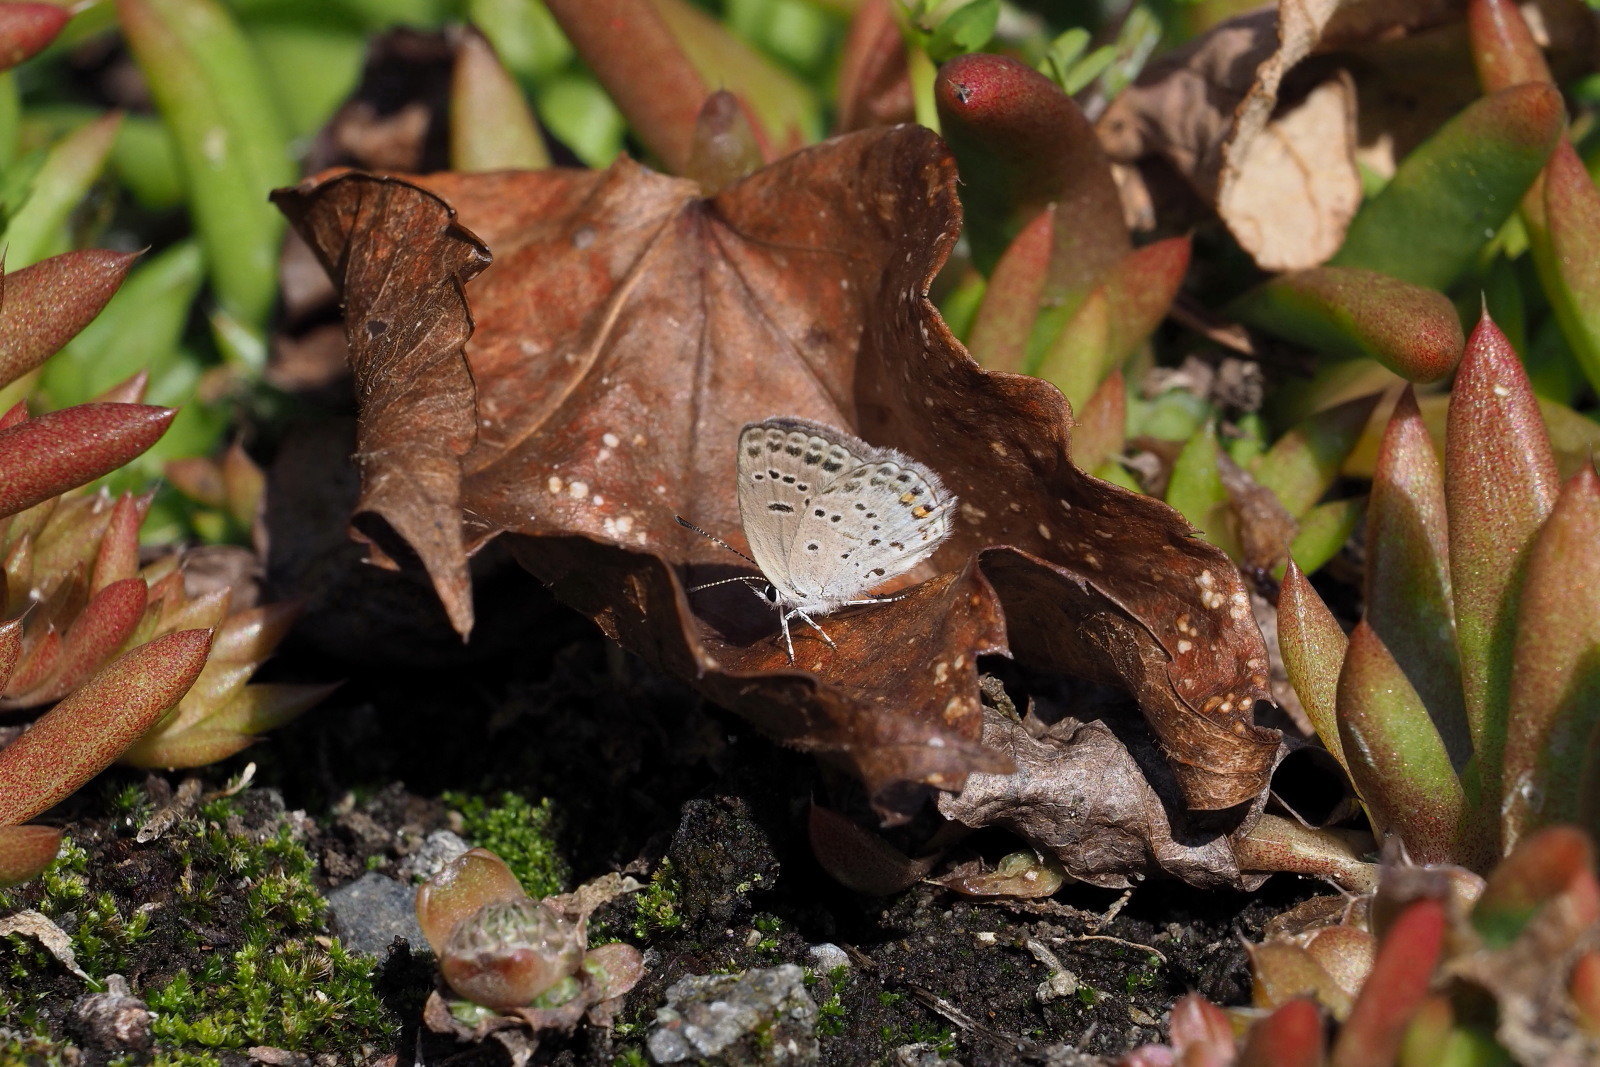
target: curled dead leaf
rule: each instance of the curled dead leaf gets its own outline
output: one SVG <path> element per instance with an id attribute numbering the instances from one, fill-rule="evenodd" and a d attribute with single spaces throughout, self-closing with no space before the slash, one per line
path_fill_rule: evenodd
<path id="1" fill-rule="evenodd" d="M 1362 196 L 1355 162 L 1355 87 L 1348 75 L 1323 72 L 1312 82 L 1286 83 L 1287 76 L 1312 50 L 1344 0 L 1315 0 L 1309 3 L 1285 3 L 1236 17 L 1148 68 L 1139 81 L 1110 104 L 1098 127 L 1107 150 L 1118 162 L 1129 163 L 1149 154 L 1164 157 L 1218 213 L 1240 244 L 1266 269 L 1292 269 L 1319 264 L 1337 249 Z"/>
<path id="2" fill-rule="evenodd" d="M 960 795 L 940 795 L 937 806 L 945 816 L 973 828 L 996 826 L 1010 830 L 1058 861 L 1068 877 L 1102 886 L 1127 887 L 1139 875 L 1164 873 L 1198 885 L 1240 885 L 1248 881 L 1240 874 L 1226 830 L 1206 829 L 1187 816 L 1175 781 L 1143 727 L 1106 717 L 1063 717 L 1035 735 L 1023 723 L 986 709 L 983 742 L 1010 755 L 1018 768 L 1011 776 L 972 774 Z"/>
<path id="3" fill-rule="evenodd" d="M 1037 379 L 981 371 L 950 334 L 925 294 L 960 230 L 952 160 L 932 132 L 910 126 L 853 133 L 787 157 L 706 198 L 696 183 L 652 173 L 624 159 L 607 170 L 427 176 L 411 184 L 353 173 L 315 178 L 276 197 L 342 288 L 362 415 L 363 508 L 407 540 L 462 624 L 465 552 L 501 535 L 524 565 L 626 646 L 686 677 L 778 738 L 845 764 L 874 791 L 880 810 L 904 812 L 927 786 L 958 791 L 969 773 L 1005 774 L 1010 759 L 980 741 L 977 657 L 1009 651 L 1036 664 L 1126 686 L 1136 694 L 1190 807 L 1251 811 L 1277 753 L 1277 733 L 1252 725 L 1253 701 L 1265 696 L 1267 657 L 1236 570 L 1166 506 L 1087 477 L 1068 458 L 1069 412 L 1058 391 Z M 911 578 L 923 580 L 902 599 L 829 617 L 833 650 L 819 640 L 800 640 L 789 665 L 770 608 L 736 586 L 689 597 L 685 587 L 738 573 L 729 554 L 676 524 L 679 514 L 741 546 L 732 446 L 742 425 L 780 413 L 843 427 L 930 465 L 962 502 L 954 533 Z M 495 264 L 470 286 L 470 313 L 455 297 L 482 259 L 450 210 L 495 252 Z"/>

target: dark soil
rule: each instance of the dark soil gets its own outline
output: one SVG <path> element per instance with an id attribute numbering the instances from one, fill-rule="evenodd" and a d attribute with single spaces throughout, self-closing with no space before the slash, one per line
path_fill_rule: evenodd
<path id="1" fill-rule="evenodd" d="M 387 960 L 329 957 L 324 915 L 302 915 L 289 889 L 262 904 L 263 886 L 294 881 L 297 860 L 252 853 L 246 843 L 304 847 L 303 880 L 322 892 L 374 870 L 392 874 L 432 829 L 463 825 L 441 793 L 551 799 L 554 836 L 575 882 L 622 869 L 645 881 L 667 860 L 676 925 L 642 921 L 635 898 L 620 899 L 596 916 L 596 930 L 645 949 L 647 969 L 612 1031 L 589 1027 L 541 1046 L 536 1063 L 648 1064 L 642 1045 L 667 987 L 681 977 L 792 962 L 810 969 L 825 1064 L 959 1061 L 968 1066 L 1072 1061 L 1068 1049 L 1108 1056 L 1161 1037 L 1173 999 L 1194 989 L 1225 1005 L 1248 1001 L 1249 975 L 1243 941 L 1259 935 L 1263 921 L 1321 887 L 1282 876 L 1255 894 L 1202 892 L 1177 884 L 1145 883 L 1130 894 L 1071 885 L 1045 903 L 976 901 L 924 884 L 885 900 L 862 897 L 831 882 L 811 856 L 805 829 L 807 804 L 825 788 L 814 760 L 778 747 L 610 646 L 587 625 L 531 592 L 542 618 L 558 621 L 508 652 L 413 671 L 392 665 L 356 672 L 300 649 L 277 662 L 279 675 L 313 677 L 349 672 L 350 682 L 328 703 L 230 763 L 199 774 L 204 790 L 217 790 L 251 758 L 259 766 L 251 789 L 190 811 L 155 842 L 140 845 L 133 835 L 179 776 L 163 779 L 117 770 L 51 815 L 88 854 L 80 864 L 88 889 L 70 909 L 48 879 L 13 891 L 9 906 L 67 909 L 51 917 L 79 941 L 87 930 L 111 946 L 84 965 L 96 978 L 119 972 L 139 997 L 169 986 L 179 971 L 199 983 L 268 928 L 307 947 L 308 1010 L 319 1010 L 314 989 L 342 990 L 349 1009 L 325 1014 L 292 1045 L 290 1030 L 242 1028 L 219 1044 L 157 1036 L 158 1063 L 245 1063 L 245 1048 L 272 1044 L 329 1064 L 508 1063 L 496 1045 L 471 1048 L 419 1031 L 420 1006 L 435 980 L 422 946 L 396 946 Z M 89 988 L 28 939 L 0 937 L 0 1017 L 14 1062 L 39 1062 L 106 1062 L 71 1007 Z M 851 965 L 820 970 L 809 949 L 824 942 L 844 948 Z M 1049 952 L 1069 974 L 1050 990 Z M 973 839 L 996 857 L 1016 844 Z M 94 906 L 97 893 L 114 897 L 116 917 Z M 117 932 L 143 906 L 144 929 Z M 286 1017 L 295 995 L 272 991 Z"/>

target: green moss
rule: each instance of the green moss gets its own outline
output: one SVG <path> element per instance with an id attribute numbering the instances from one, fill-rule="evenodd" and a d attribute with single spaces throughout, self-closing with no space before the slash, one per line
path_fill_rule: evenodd
<path id="1" fill-rule="evenodd" d="M 173 826 L 158 843 L 179 873 L 168 894 L 148 908 L 143 901 L 119 902 L 101 881 L 108 873 L 90 866 L 90 854 L 69 839 L 55 863 L 34 883 L 11 890 L 0 907 L 32 906 L 61 924 L 70 936 L 78 964 L 97 982 L 114 973 L 159 975 L 152 985 L 133 990 L 153 1008 L 158 1064 L 187 1067 L 218 1064 L 214 1050 L 266 1045 L 347 1055 L 355 1049 L 380 1047 L 395 1040 L 395 1020 L 374 992 L 375 960 L 352 953 L 325 934 L 325 902 L 311 879 L 316 866 L 287 823 L 247 829 L 240 800 L 228 799 L 203 805 L 198 816 Z M 41 1033 L 48 991 L 38 977 L 61 970 L 30 939 L 0 939 L 0 1017 L 7 1021 L 6 1041 L 34 1026 Z M 0 1062 L 29 1062 L 2 1044 Z"/>
<path id="2" fill-rule="evenodd" d="M 1132 970 L 1125 975 L 1124 984 L 1126 992 L 1132 994 L 1152 990 L 1160 984 L 1159 960 L 1155 957 L 1146 957 L 1146 968 Z"/>
<path id="3" fill-rule="evenodd" d="M 59 1055 L 59 1046 L 50 1039 L 42 1029 L 30 1029 L 25 1032 L 8 1026 L 0 1027 L 0 1063 L 11 1064 L 46 1064 L 55 1062 Z M 0 1012 L 0 1019 L 6 1020 L 8 1024 L 15 1022 L 9 1014 Z"/>
<path id="4" fill-rule="evenodd" d="M 350 952 L 334 940 L 325 947 L 312 938 L 248 945 L 227 959 L 207 963 L 194 978 L 184 971 L 146 997 L 156 1016 L 152 1029 L 162 1044 L 208 1048 L 236 1048 L 262 1043 L 304 1051 L 323 1051 L 382 1040 L 389 1030 L 388 1016 L 373 990 L 373 960 Z"/>
<path id="5" fill-rule="evenodd" d="M 557 817 L 548 798 L 533 803 L 518 794 L 506 791 L 494 805 L 480 797 L 448 792 L 442 799 L 462 815 L 464 836 L 475 845 L 492 851 L 510 867 L 531 897 L 539 898 L 563 892 L 571 883 L 571 870 L 556 841 Z"/>
<path id="6" fill-rule="evenodd" d="M 648 941 L 657 936 L 680 928 L 684 921 L 678 905 L 679 886 L 669 860 L 662 863 L 653 874 L 647 887 L 632 896 L 636 907 L 632 933 L 639 941 Z"/>
<path id="7" fill-rule="evenodd" d="M 286 825 L 262 839 L 229 830 L 227 820 L 236 812 L 231 801 L 221 800 L 202 808 L 202 829 L 177 845 L 192 871 L 179 882 L 177 909 L 195 923 L 215 923 L 219 895 L 231 887 L 244 887 L 236 899 L 244 911 L 239 926 L 245 943 L 232 953 L 211 957 L 192 974 L 182 969 L 164 986 L 146 992 L 146 1000 L 157 1013 L 153 1028 L 159 1043 L 213 1049 L 263 1044 L 313 1052 L 384 1040 L 390 1035 L 391 1021 L 373 989 L 374 962 L 323 936 L 324 901 L 310 880 L 315 864 Z"/>
<path id="8" fill-rule="evenodd" d="M 755 951 L 769 955 L 775 955 L 781 945 L 777 935 L 781 933 L 783 926 L 782 920 L 776 916 L 767 913 L 757 914 L 753 921 L 753 926 L 762 936 L 753 947 Z"/>
<path id="9" fill-rule="evenodd" d="M 844 1032 L 847 1012 L 843 1002 L 843 996 L 849 986 L 852 976 L 849 966 L 841 965 L 830 970 L 826 976 L 827 989 L 825 994 L 817 998 L 818 1011 L 816 1033 L 821 1036 L 838 1036 Z M 823 984 L 824 978 L 808 970 L 806 974 L 806 984 L 809 990 Z"/>
<path id="10" fill-rule="evenodd" d="M 171 1052 L 159 1051 L 148 1061 L 149 1067 L 221 1067 L 221 1058 L 212 1053 Z"/>

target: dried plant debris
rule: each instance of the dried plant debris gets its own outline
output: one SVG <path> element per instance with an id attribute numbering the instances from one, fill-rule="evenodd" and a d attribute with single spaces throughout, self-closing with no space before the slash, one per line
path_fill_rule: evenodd
<path id="1" fill-rule="evenodd" d="M 1311 51 L 1342 0 L 1319 0 L 1250 12 L 1229 21 L 1147 69 L 1138 83 L 1115 99 L 1098 125 L 1112 158 L 1126 162 L 1157 154 L 1173 165 L 1216 210 L 1240 244 L 1268 269 L 1292 269 L 1321 263 L 1337 249 L 1362 196 L 1354 159 L 1356 94 L 1351 79 L 1337 71 L 1325 72 L 1315 84 L 1297 86 L 1292 100 L 1283 92 L 1285 76 Z"/>
<path id="2" fill-rule="evenodd" d="M 1363 195 L 1356 160 L 1384 174 L 1393 170 L 1395 158 L 1479 94 L 1460 24 L 1466 5 L 1440 2 L 1396 4 L 1359 0 L 1286 1 L 1232 18 L 1147 67 L 1138 82 L 1114 100 L 1097 125 L 1111 158 L 1124 165 L 1157 157 L 1183 176 L 1260 266 L 1270 270 L 1293 270 L 1319 265 L 1338 250 Z M 1528 6 L 1562 69 L 1590 62 L 1596 31 L 1591 14 L 1573 0 L 1543 0 Z M 1154 205 L 1158 216 L 1181 206 L 1157 181 L 1142 182 L 1125 171 L 1124 201 Z"/>
<path id="3" fill-rule="evenodd" d="M 343 172 L 313 179 L 276 197 L 342 289 L 359 396 L 364 490 L 357 526 L 382 559 L 420 557 L 459 627 L 471 625 L 465 554 L 504 533 L 526 566 L 625 645 L 683 675 L 778 738 L 852 768 L 890 813 L 916 795 L 889 788 L 911 783 L 958 791 L 970 772 L 1005 773 L 1011 760 L 981 743 L 977 656 L 997 652 L 1131 689 L 1170 763 L 1185 802 L 1202 811 L 1248 805 L 1262 795 L 1278 736 L 1251 724 L 1253 701 L 1266 695 L 1267 656 L 1235 568 L 1165 506 L 1088 477 L 1069 461 L 1069 414 L 1057 390 L 1032 378 L 983 372 L 966 356 L 924 294 L 960 229 L 952 159 L 931 131 L 898 126 L 848 135 L 787 157 L 707 199 L 694 183 L 652 173 L 624 159 L 604 172 L 550 171 L 392 179 Z M 951 535 L 910 578 L 924 580 L 901 599 L 828 619 L 832 642 L 800 638 L 791 668 L 771 609 L 737 588 L 689 601 L 684 587 L 739 573 L 724 550 L 678 525 L 680 514 L 739 543 L 733 452 L 740 426 L 779 412 L 849 430 L 926 463 L 962 503 Z M 458 300 L 488 249 L 497 258 Z"/>

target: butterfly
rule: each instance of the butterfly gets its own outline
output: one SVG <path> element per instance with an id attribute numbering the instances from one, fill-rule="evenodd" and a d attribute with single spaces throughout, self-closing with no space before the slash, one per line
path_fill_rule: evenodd
<path id="1" fill-rule="evenodd" d="M 738 577 L 695 587 L 690 592 L 732 582 L 767 583 L 768 594 L 756 594 L 777 609 L 790 663 L 795 659 L 789 622 L 798 619 L 817 631 L 830 647 L 837 647 L 814 618 L 848 607 L 889 602 L 901 596 L 875 597 L 869 591 L 906 572 L 928 557 L 949 534 L 956 501 L 933 471 L 896 450 L 875 447 L 838 428 L 798 418 L 776 417 L 745 425 L 738 436 L 736 493 L 744 532 L 752 553 L 748 556 L 679 516 L 678 522 L 754 563 L 764 577 Z"/>

